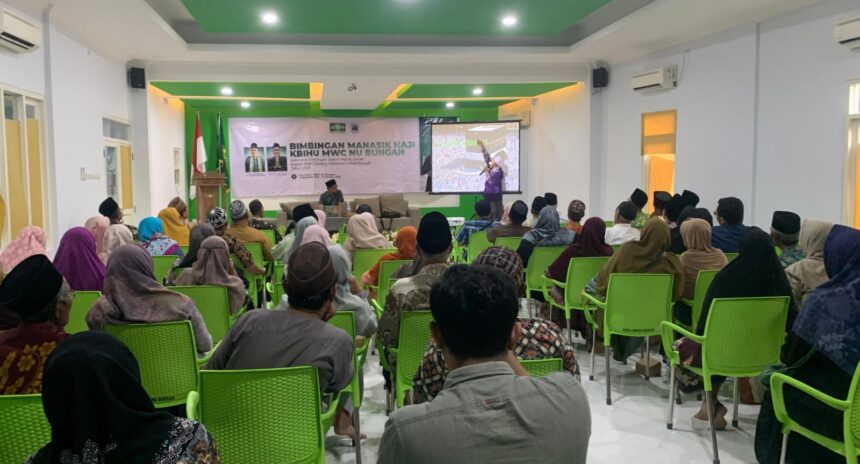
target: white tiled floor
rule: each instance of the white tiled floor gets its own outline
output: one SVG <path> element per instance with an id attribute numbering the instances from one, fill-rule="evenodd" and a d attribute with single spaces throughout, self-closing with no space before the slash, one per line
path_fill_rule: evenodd
<path id="1" fill-rule="evenodd" d="M 674 430 L 667 430 L 665 422 L 668 400 L 668 376 L 653 378 L 648 382 L 633 372 L 633 359 L 626 365 L 613 362 L 611 367 L 613 405 L 605 405 L 605 378 L 603 374 L 604 359 L 599 354 L 596 359 L 597 373 L 594 381 L 588 381 L 589 354 L 578 350 L 577 355 L 583 374 L 583 384 L 590 400 L 592 419 L 592 430 L 588 463 L 711 463 L 709 432 L 692 430 L 691 419 L 700 406 L 694 395 L 687 395 L 683 404 L 675 407 Z M 376 357 L 370 357 L 365 368 L 365 396 L 361 411 L 361 429 L 368 437 L 363 444 L 363 464 L 374 464 L 377 459 L 377 451 L 385 422 L 383 381 Z M 739 411 L 739 426 L 717 434 L 721 463 L 755 463 L 753 444 L 758 407 L 741 405 Z M 327 463 L 355 463 L 355 452 L 344 439 L 329 436 L 326 442 Z M 721 400 L 729 407 L 731 416 L 731 398 L 727 396 Z M 728 382 L 723 392 L 731 395 Z"/>

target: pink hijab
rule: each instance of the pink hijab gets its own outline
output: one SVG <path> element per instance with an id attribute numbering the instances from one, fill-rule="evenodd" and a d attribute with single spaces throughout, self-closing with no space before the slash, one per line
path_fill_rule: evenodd
<path id="1" fill-rule="evenodd" d="M 46 233 L 42 228 L 34 226 L 29 226 L 20 230 L 16 237 L 0 255 L 0 269 L 4 274 L 8 274 L 15 266 L 28 257 L 38 254 L 42 254 L 47 256 L 46 249 L 47 238 Z"/>
<path id="2" fill-rule="evenodd" d="M 108 229 L 110 226 L 110 220 L 104 216 L 96 216 L 88 219 L 85 223 L 84 227 L 91 232 L 95 239 L 96 249 L 97 254 L 101 254 L 104 250 L 104 238 Z"/>
<path id="3" fill-rule="evenodd" d="M 318 224 L 324 228 L 326 227 L 326 224 L 327 216 L 325 212 L 321 210 L 314 210 L 315 214 L 317 218 Z"/>
<path id="4" fill-rule="evenodd" d="M 327 247 L 331 246 L 330 237 L 328 231 L 324 227 L 315 224 L 308 227 L 304 231 L 300 245 L 304 245 L 311 242 L 317 242 L 322 244 Z"/>
<path id="5" fill-rule="evenodd" d="M 348 222 L 347 231 L 348 237 L 343 246 L 350 255 L 356 249 L 392 248 L 391 243 L 381 234 L 378 231 L 375 217 L 370 213 L 362 213 L 351 217 Z"/>

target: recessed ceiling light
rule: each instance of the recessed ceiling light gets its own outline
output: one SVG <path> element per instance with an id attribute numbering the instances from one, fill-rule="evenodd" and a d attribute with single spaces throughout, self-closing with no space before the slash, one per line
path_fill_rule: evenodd
<path id="1" fill-rule="evenodd" d="M 273 25 L 279 22 L 279 16 L 274 12 L 270 11 L 266 11 L 261 14 L 260 18 L 263 23 L 267 25 Z"/>
<path id="2" fill-rule="evenodd" d="M 241 107 L 247 109 L 248 107 L 249 109 L 251 105 L 249 101 L 242 101 L 240 104 Z"/>
<path id="3" fill-rule="evenodd" d="M 228 86 L 225 86 L 220 89 L 220 93 L 223 95 L 228 96 L 233 94 L 233 90 L 232 88 Z"/>
<path id="4" fill-rule="evenodd" d="M 455 103 L 453 102 L 447 102 L 445 106 L 447 107 L 445 108 L 453 108 L 455 107 Z"/>
<path id="5" fill-rule="evenodd" d="M 518 19 L 516 16 L 512 15 L 507 15 L 503 17 L 501 21 L 503 26 L 510 27 L 515 25 L 518 23 Z"/>
<path id="6" fill-rule="evenodd" d="M 482 95 L 483 91 L 484 90 L 480 87 L 476 87 L 472 90 L 472 94 L 475 96 L 477 96 Z"/>

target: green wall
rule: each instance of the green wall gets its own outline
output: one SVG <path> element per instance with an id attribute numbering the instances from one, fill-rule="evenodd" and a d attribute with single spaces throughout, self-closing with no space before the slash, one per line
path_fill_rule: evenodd
<path id="1" fill-rule="evenodd" d="M 247 110 L 239 108 L 208 107 L 205 102 L 196 104 L 192 101 L 185 101 L 186 155 L 186 184 L 191 188 L 190 179 L 192 171 L 191 163 L 192 147 L 194 142 L 195 116 L 199 110 L 201 130 L 207 155 L 206 171 L 214 171 L 217 167 L 217 118 L 220 111 L 224 128 L 225 145 L 229 148 L 229 129 L 228 122 L 230 117 L 336 117 L 349 118 L 366 117 L 411 118 L 439 116 L 458 116 L 462 122 L 477 121 L 494 121 L 498 119 L 498 107 L 475 108 L 438 109 L 434 108 L 355 110 L 340 110 L 330 111 L 319 109 L 319 102 L 311 102 L 310 108 L 280 107 L 252 108 Z M 477 195 L 460 195 L 460 207 L 422 208 L 422 214 L 431 211 L 439 211 L 448 216 L 471 216 Z M 189 199 L 190 217 L 197 217 L 197 202 Z M 320 192 L 307 192 L 307 194 L 315 194 Z"/>

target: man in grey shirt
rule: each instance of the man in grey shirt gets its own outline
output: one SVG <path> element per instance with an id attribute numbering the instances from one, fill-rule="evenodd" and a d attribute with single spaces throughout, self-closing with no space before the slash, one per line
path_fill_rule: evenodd
<path id="1" fill-rule="evenodd" d="M 334 300 L 336 274 L 327 248 L 319 243 L 312 242 L 298 248 L 290 258 L 285 289 L 288 295 L 289 308 L 285 310 L 255 310 L 241 316 L 222 341 L 204 369 L 223 370 L 275 368 L 308 365 L 316 367 L 319 374 L 320 387 L 323 393 L 334 393 L 344 388 L 352 381 L 354 340 L 342 330 L 327 323 L 335 314 Z M 349 412 L 340 407 L 335 416 L 335 432 L 340 435 L 355 436 Z"/>
<path id="2" fill-rule="evenodd" d="M 434 319 L 430 326 L 431 335 L 443 354 L 450 372 L 441 391 L 432 402 L 400 408 L 390 415 L 380 445 L 378 463 L 444 463 L 523 462 L 559 463 L 585 463 L 591 428 L 590 408 L 582 385 L 570 373 L 554 373 L 542 378 L 530 378 L 511 351 L 520 335 L 521 329 L 517 321 L 518 307 L 517 291 L 511 278 L 496 268 L 453 266 L 431 291 L 430 304 Z"/>
<path id="3" fill-rule="evenodd" d="M 336 182 L 334 179 L 330 179 L 325 183 L 326 187 L 326 191 L 320 195 L 319 202 L 322 207 L 330 206 L 338 206 L 344 202 L 343 192 L 338 187 Z"/>

